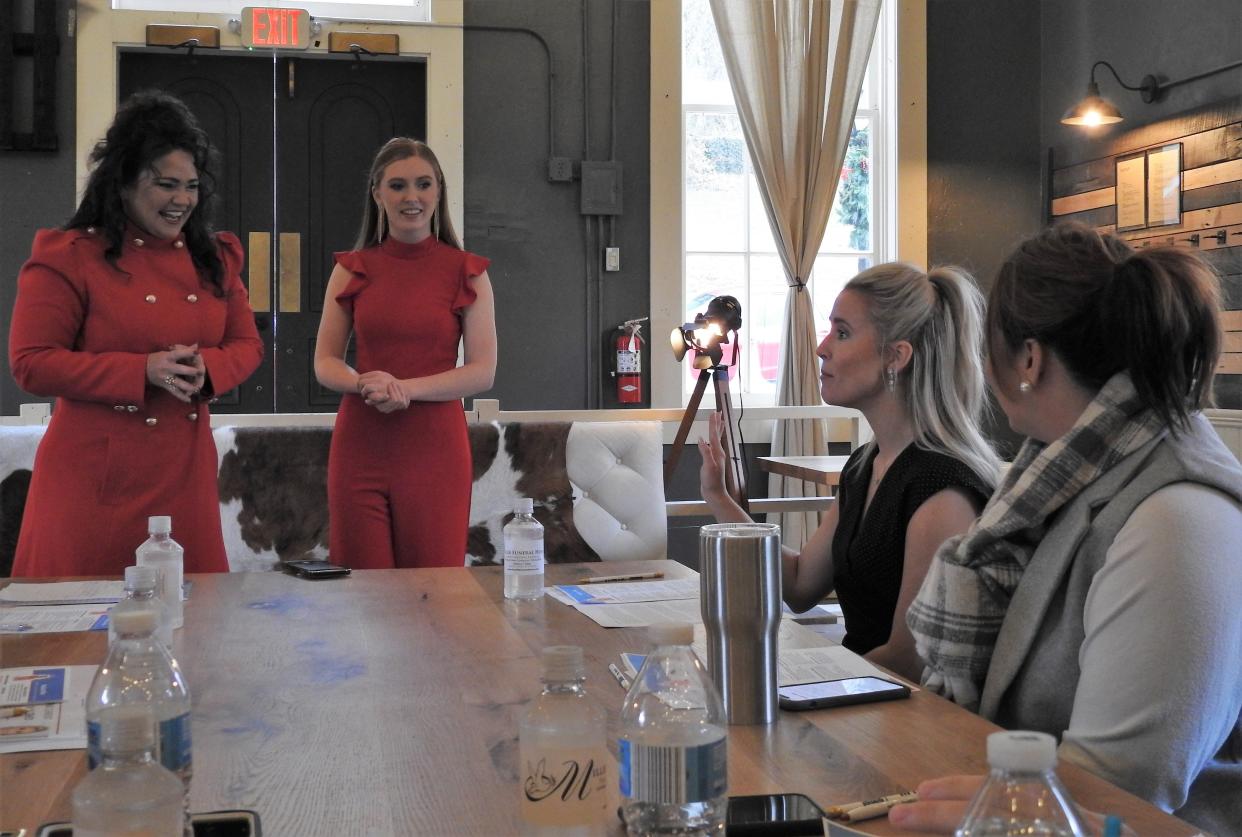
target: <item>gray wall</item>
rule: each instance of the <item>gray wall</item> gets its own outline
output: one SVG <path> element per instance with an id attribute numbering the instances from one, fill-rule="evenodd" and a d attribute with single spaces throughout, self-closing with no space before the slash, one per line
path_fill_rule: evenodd
<path id="1" fill-rule="evenodd" d="M 500 356 L 495 388 L 488 394 L 508 409 L 564 409 L 616 406 L 608 346 L 609 331 L 627 319 L 647 316 L 649 305 L 649 4 L 644 0 L 465 0 L 465 190 L 467 246 L 493 259 L 490 275 L 495 286 Z M 602 272 L 603 248 L 598 220 L 580 214 L 579 164 L 583 160 L 619 160 L 623 168 L 622 214 L 615 219 L 615 242 L 621 249 L 621 272 Z M 556 155 L 574 160 L 574 182 L 549 182 L 547 66 L 542 47 L 529 35 L 473 29 L 479 26 L 524 27 L 538 32 L 549 44 L 554 72 L 555 119 L 551 129 Z M 603 239 L 608 239 L 610 222 L 602 220 Z M 649 377 L 643 390 L 649 400 Z"/>
<path id="2" fill-rule="evenodd" d="M 16 414 L 20 403 L 39 400 L 21 393 L 11 378 L 8 355 L 9 316 L 15 296 L 17 271 L 28 256 L 36 228 L 60 225 L 69 218 L 75 207 L 74 159 L 75 137 L 74 91 L 75 79 L 75 43 L 66 34 L 67 9 L 72 0 L 54 0 L 57 11 L 56 33 L 60 39 L 56 103 L 59 150 L 55 152 L 0 152 L 0 345 L 4 346 L 0 363 L 0 414 Z M 15 106 L 20 122 L 15 126 L 18 131 L 30 131 L 31 97 L 31 58 L 19 58 L 16 74 Z M 16 0 L 18 31 L 33 32 L 33 6 L 36 0 Z"/>
<path id="3" fill-rule="evenodd" d="M 1007 0 L 1001 4 L 976 0 L 928 0 L 928 257 L 931 264 L 956 264 L 969 269 L 986 292 L 1006 254 L 1018 239 L 1039 229 L 1044 217 L 1041 184 L 1040 96 L 1040 0 Z M 989 423 L 989 435 L 1001 443 L 1002 455 L 1009 456 L 1016 440 L 998 409 Z"/>

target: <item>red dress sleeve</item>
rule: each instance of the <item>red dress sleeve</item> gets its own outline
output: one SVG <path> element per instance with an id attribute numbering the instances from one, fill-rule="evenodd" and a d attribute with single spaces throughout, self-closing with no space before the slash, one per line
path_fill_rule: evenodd
<path id="1" fill-rule="evenodd" d="M 30 259 L 20 269 L 9 337 L 11 371 L 20 387 L 31 394 L 100 402 L 142 404 L 145 390 L 145 355 L 118 351 L 94 352 L 82 350 L 79 344 L 81 330 L 90 308 L 90 294 L 86 280 L 87 264 L 97 268 L 104 261 L 97 242 L 84 230 L 44 229 L 36 234 Z"/>
<path id="2" fill-rule="evenodd" d="M 248 296 L 240 275 L 244 260 L 244 252 L 239 240 L 233 233 L 220 232 L 216 234 L 218 250 L 224 265 L 223 288 L 227 309 L 224 335 L 219 346 L 199 348 L 207 370 L 211 393 L 219 394 L 229 391 L 243 382 L 256 370 L 263 356 L 263 343 L 258 334 Z"/>
<path id="3" fill-rule="evenodd" d="M 360 251 L 342 251 L 333 253 L 335 262 L 348 270 L 352 276 L 344 289 L 334 298 L 352 317 L 354 309 L 354 298 L 369 284 L 364 260 Z"/>
<path id="4" fill-rule="evenodd" d="M 471 305 L 477 299 L 477 294 L 471 284 L 470 280 L 486 271 L 491 262 L 488 258 L 466 252 L 463 267 L 456 295 L 452 305 L 452 311 L 459 313 Z"/>

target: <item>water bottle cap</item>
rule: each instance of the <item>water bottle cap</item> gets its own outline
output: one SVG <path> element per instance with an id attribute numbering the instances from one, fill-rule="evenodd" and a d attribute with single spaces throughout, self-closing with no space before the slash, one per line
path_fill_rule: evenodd
<path id="1" fill-rule="evenodd" d="M 158 622 L 158 615 L 153 609 L 119 610 L 114 608 L 108 612 L 111 624 L 119 634 L 151 633 L 156 629 Z"/>
<path id="2" fill-rule="evenodd" d="M 1027 731 L 1006 731 L 990 734 L 987 740 L 987 755 L 990 768 L 1005 770 L 1038 771 L 1054 769 L 1057 761 L 1055 738 L 1047 733 Z"/>
<path id="3" fill-rule="evenodd" d="M 155 744 L 154 729 L 154 718 L 150 707 L 136 705 L 111 707 L 100 716 L 100 747 L 105 751 L 129 752 L 150 748 Z"/>
<path id="4" fill-rule="evenodd" d="M 155 589 L 159 582 L 159 570 L 152 566 L 144 565 L 126 567 L 124 573 L 124 586 L 126 590 L 134 590 Z"/>
<path id="5" fill-rule="evenodd" d="M 520 498 L 515 501 L 513 510 L 515 514 L 533 514 L 533 499 L 529 498 Z"/>
<path id="6" fill-rule="evenodd" d="M 584 669 L 582 648 L 578 646 L 552 646 L 543 648 L 542 657 L 544 681 L 563 681 L 584 679 L 585 675 Z"/>
<path id="7" fill-rule="evenodd" d="M 149 516 L 148 530 L 150 534 L 169 534 L 171 531 L 171 516 L 161 515 L 159 516 Z"/>
<path id="8" fill-rule="evenodd" d="M 694 629 L 692 623 L 678 622 L 659 622 L 651 624 L 648 628 L 648 637 L 655 646 L 676 645 L 692 645 L 694 638 Z"/>

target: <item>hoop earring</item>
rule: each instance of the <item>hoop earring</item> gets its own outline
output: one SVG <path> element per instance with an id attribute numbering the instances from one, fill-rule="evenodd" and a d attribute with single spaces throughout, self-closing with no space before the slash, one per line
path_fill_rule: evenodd
<path id="1" fill-rule="evenodd" d="M 382 243 L 386 235 L 386 214 L 383 208 L 381 206 L 378 211 L 377 226 L 377 243 Z"/>
<path id="2" fill-rule="evenodd" d="M 886 387 L 889 392 L 896 392 L 897 376 L 896 370 L 892 367 L 888 367 L 885 371 L 885 383 Z"/>

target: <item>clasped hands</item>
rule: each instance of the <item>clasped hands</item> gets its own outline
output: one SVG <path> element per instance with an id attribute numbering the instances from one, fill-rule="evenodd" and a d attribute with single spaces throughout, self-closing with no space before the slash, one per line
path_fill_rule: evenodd
<path id="1" fill-rule="evenodd" d="M 206 369 L 202 356 L 198 352 L 197 344 L 190 345 L 176 344 L 167 350 L 150 353 L 146 361 L 146 379 L 152 386 L 167 391 L 180 401 L 188 403 L 201 391 L 205 383 Z"/>
<path id="2" fill-rule="evenodd" d="M 377 370 L 359 374 L 357 384 L 358 391 L 366 404 L 385 414 L 409 408 L 410 400 L 397 379 L 389 373 Z"/>

